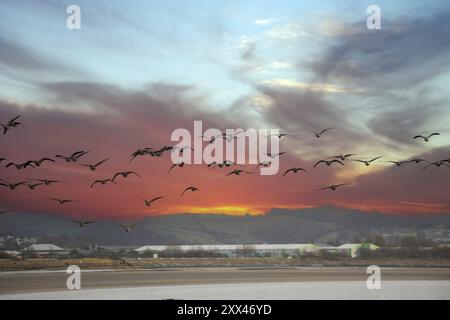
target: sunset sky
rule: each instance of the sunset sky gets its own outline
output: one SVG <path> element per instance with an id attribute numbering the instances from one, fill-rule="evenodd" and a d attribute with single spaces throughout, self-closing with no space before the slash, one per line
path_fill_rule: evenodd
<path id="1" fill-rule="evenodd" d="M 260 214 L 274 208 L 301 208 L 329 205 L 388 213 L 450 213 L 450 169 L 444 166 L 421 171 L 425 164 L 396 167 L 386 161 L 422 157 L 430 161 L 449 159 L 450 153 L 450 15 L 447 1 L 151 1 L 17 1 L 1 0 L 0 5 L 0 124 L 20 113 L 25 128 L 15 128 L 0 137 L 0 156 L 17 163 L 82 150 L 91 151 L 79 163 L 92 163 L 112 157 L 94 172 L 79 165 L 60 161 L 22 170 L 0 167 L 0 178 L 10 182 L 39 178 L 61 179 L 68 182 L 31 190 L 0 188 L 0 210 L 57 214 L 75 217 L 138 217 L 158 214 L 188 212 L 195 213 Z M 288 152 L 280 158 L 280 174 L 275 176 L 245 175 L 222 178 L 230 169 L 210 169 L 204 165 L 189 165 L 166 173 L 172 162 L 168 153 L 160 158 L 140 157 L 130 164 L 128 156 L 138 148 L 171 145 L 170 134 L 177 128 L 193 129 L 193 120 L 202 120 L 204 129 L 251 128 L 279 129 L 294 136 L 281 139 L 280 150 Z M 356 153 L 355 159 L 383 158 L 367 167 L 360 163 L 347 161 L 345 166 L 311 168 L 316 161 L 340 153 Z M 138 171 L 143 178 L 119 179 L 117 185 L 88 187 L 95 179 L 111 177 L 116 171 Z M 81 7 L 81 30 L 66 29 L 66 8 L 73 3 Z M 367 6 L 377 4 L 381 10 L 381 30 L 367 30 Z M 282 172 L 293 166 L 305 167 L 309 172 L 280 177 Z M 80 202 L 61 206 L 43 197 L 69 198 Z M 334 183 L 351 184 L 336 191 L 314 191 Z M 166 197 L 147 208 L 139 197 L 152 198 L 161 195 Z M 427 134 L 441 132 L 428 142 L 411 139 L 417 134 Z M 335 128 L 317 140 L 310 130 Z M 184 187 L 196 185 L 201 191 L 180 196 Z"/>

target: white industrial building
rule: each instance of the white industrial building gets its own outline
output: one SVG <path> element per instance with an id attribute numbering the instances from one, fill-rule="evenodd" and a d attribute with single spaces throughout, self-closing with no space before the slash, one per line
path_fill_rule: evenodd
<path id="1" fill-rule="evenodd" d="M 68 254 L 70 250 L 64 249 L 62 248 L 53 244 L 33 244 L 23 249 L 22 251 L 25 252 L 33 253 L 39 255 L 60 254 Z"/>

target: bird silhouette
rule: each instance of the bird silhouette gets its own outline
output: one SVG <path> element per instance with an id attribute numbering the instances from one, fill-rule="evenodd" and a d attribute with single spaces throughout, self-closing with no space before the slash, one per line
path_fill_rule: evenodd
<path id="1" fill-rule="evenodd" d="M 234 165 L 239 166 L 243 166 L 241 165 L 229 160 L 225 160 L 224 162 L 220 163 L 219 163 L 215 166 L 221 168 L 227 167 L 227 168 L 232 166 Z"/>
<path id="2" fill-rule="evenodd" d="M 69 156 L 57 155 L 55 157 L 63 159 L 68 163 L 75 162 L 77 162 L 80 158 L 90 152 L 88 151 L 78 151 L 73 153 Z"/>
<path id="3" fill-rule="evenodd" d="M 329 189 L 333 191 L 337 190 L 338 188 L 349 184 L 345 184 L 346 183 L 342 184 L 332 185 L 319 189 L 315 190 L 318 191 Z"/>
<path id="4" fill-rule="evenodd" d="M 152 151 L 153 149 L 150 147 L 144 147 L 146 148 L 139 149 L 134 152 L 130 155 L 130 158 L 129 162 L 131 163 L 136 157 L 141 156 L 149 155 Z"/>
<path id="5" fill-rule="evenodd" d="M 18 187 L 26 184 L 29 181 L 23 181 L 15 183 L 10 183 L 4 180 L 0 180 L 0 186 L 4 186 L 10 189 L 10 190 L 14 190 Z"/>
<path id="6" fill-rule="evenodd" d="M 238 175 L 238 176 L 242 173 L 253 174 L 253 172 L 243 170 L 239 169 L 235 169 L 237 170 L 234 170 L 229 173 L 222 178 L 224 178 L 231 175 Z"/>
<path id="7" fill-rule="evenodd" d="M 274 136 L 281 140 L 284 137 L 290 136 L 294 136 L 295 135 L 284 133 L 280 133 L 276 134 L 271 134 L 267 136 L 270 137 Z"/>
<path id="8" fill-rule="evenodd" d="M 355 159 L 357 160 L 351 160 L 353 161 L 360 162 L 366 165 L 366 166 L 370 166 L 371 163 L 383 157 L 384 156 L 379 156 L 377 157 L 376 157 L 370 160 L 361 160 Z"/>
<path id="9" fill-rule="evenodd" d="M 151 205 L 153 202 L 158 200 L 164 198 L 164 196 L 160 196 L 153 198 L 149 200 L 148 200 L 144 198 L 140 197 L 143 201 L 144 199 L 145 204 L 147 207 L 151 206 Z"/>
<path id="10" fill-rule="evenodd" d="M 327 165 L 327 166 L 331 166 L 333 163 L 337 163 L 341 165 L 344 165 L 344 163 L 339 160 L 335 159 L 333 160 L 320 160 L 315 163 L 313 167 L 314 168 L 318 166 L 319 164 L 323 163 Z"/>
<path id="11" fill-rule="evenodd" d="M 415 139 L 422 138 L 425 142 L 429 142 L 429 141 L 432 136 L 440 135 L 440 133 L 436 132 L 434 133 L 427 135 L 429 136 L 417 135 L 412 138 Z"/>
<path id="12" fill-rule="evenodd" d="M 10 129 L 15 128 L 18 126 L 20 126 L 24 127 L 23 124 L 16 120 L 22 115 L 18 115 L 10 120 L 5 124 L 0 124 L 3 129 L 3 135 L 5 135 Z"/>
<path id="13" fill-rule="evenodd" d="M 334 159 L 339 159 L 343 161 L 347 159 L 347 158 L 355 155 L 357 154 L 341 154 L 337 155 L 329 158 Z"/>
<path id="14" fill-rule="evenodd" d="M 84 228 L 85 226 L 96 222 L 97 221 L 84 221 L 70 220 L 70 221 L 75 223 L 79 225 L 80 228 Z"/>
<path id="15" fill-rule="evenodd" d="M 63 204 L 70 203 L 79 202 L 79 201 L 67 199 L 52 198 L 48 198 L 44 197 L 44 199 L 55 201 L 59 203 L 61 205 L 65 205 Z"/>
<path id="16" fill-rule="evenodd" d="M 288 168 L 283 174 L 282 177 L 286 176 L 289 172 L 297 173 L 301 171 L 303 171 L 307 173 L 308 171 L 306 169 L 299 167 Z"/>
<path id="17" fill-rule="evenodd" d="M 273 154 L 269 152 L 270 153 L 264 153 L 266 156 L 272 159 L 276 157 L 280 156 L 286 153 L 287 152 L 281 152 L 274 154 Z"/>
<path id="18" fill-rule="evenodd" d="M 450 158 L 445 159 L 439 161 L 441 162 L 445 162 L 450 163 Z"/>
<path id="19" fill-rule="evenodd" d="M 181 194 L 182 197 L 185 193 L 185 192 L 190 191 L 194 192 L 199 191 L 200 191 L 200 189 L 194 186 L 190 186 L 186 188 L 185 188 Z"/>
<path id="20" fill-rule="evenodd" d="M 96 184 L 101 183 L 99 184 L 104 185 L 108 183 L 109 182 L 114 183 L 112 184 L 116 184 L 116 182 L 111 179 L 107 178 L 109 179 L 98 179 L 93 182 L 90 186 L 91 190 Z"/>
<path id="21" fill-rule="evenodd" d="M 444 163 L 446 162 L 440 161 L 431 162 L 425 161 L 429 164 L 427 165 L 421 169 L 421 171 L 425 170 L 431 166 L 439 167 L 444 166 L 448 167 L 449 169 L 450 167 L 446 164 Z"/>
<path id="22" fill-rule="evenodd" d="M 414 162 L 414 163 L 419 164 L 422 162 L 427 161 L 421 158 L 416 158 L 418 157 L 414 158 L 408 161 L 405 162 L 409 163 Z"/>
<path id="23" fill-rule="evenodd" d="M 0 215 L 6 214 L 8 211 L 4 210 L 0 210 Z"/>
<path id="24" fill-rule="evenodd" d="M 91 171 L 95 171 L 97 168 L 99 166 L 110 159 L 111 158 L 107 158 L 107 159 L 102 160 L 94 164 L 81 164 L 81 165 L 86 167 L 90 169 Z"/>
<path id="25" fill-rule="evenodd" d="M 199 136 L 201 137 L 203 141 L 207 141 L 209 145 L 210 144 L 211 144 L 215 142 L 216 138 L 216 136 L 207 137 L 202 135 L 203 136 Z M 220 134 L 219 136 L 221 136 Z"/>
<path id="26" fill-rule="evenodd" d="M 223 137 L 222 138 L 222 139 L 228 141 L 226 142 L 230 142 L 234 140 L 232 139 L 237 139 L 237 135 L 243 132 L 243 130 L 242 130 L 238 132 L 233 133 L 235 134 L 229 133 L 223 133 L 219 135 L 215 136 L 215 138 Z M 211 143 L 215 141 L 210 142 Z"/>
<path id="27" fill-rule="evenodd" d="M 407 163 L 407 161 L 385 161 L 383 162 L 392 163 L 399 167 Z"/>
<path id="28" fill-rule="evenodd" d="M 24 169 L 30 166 L 30 167 L 35 168 L 34 164 L 33 166 L 34 161 L 31 162 L 29 161 L 26 162 L 18 164 L 17 163 L 9 162 L 5 167 L 7 168 L 13 166 L 18 170 Z"/>
<path id="29" fill-rule="evenodd" d="M 50 158 L 45 157 L 38 160 L 29 160 L 22 164 L 25 169 L 28 166 L 33 165 L 37 167 L 39 167 L 41 166 L 43 162 L 47 161 L 51 162 L 55 162 L 56 161 Z"/>
<path id="30" fill-rule="evenodd" d="M 178 162 L 180 163 L 176 163 L 172 164 L 168 171 L 168 175 L 175 167 L 180 167 L 180 168 L 184 167 L 185 163 L 186 162 Z"/>
<path id="31" fill-rule="evenodd" d="M 30 190 L 34 190 L 35 189 L 39 186 L 41 186 L 45 184 L 43 183 L 37 183 L 33 184 L 27 183 L 26 186 L 28 186 Z"/>
<path id="32" fill-rule="evenodd" d="M 34 181 L 40 182 L 46 185 L 47 186 L 48 186 L 55 183 L 66 183 L 66 181 L 56 180 L 40 179 L 31 179 Z"/>
<path id="33" fill-rule="evenodd" d="M 323 129 L 322 131 L 318 132 L 317 132 L 313 130 L 311 130 L 314 134 L 316 138 L 319 138 L 326 132 L 333 129 L 333 128 L 330 127 L 330 128 Z"/>
<path id="34" fill-rule="evenodd" d="M 171 152 L 174 152 L 178 150 L 181 155 L 184 153 L 184 150 L 188 149 L 192 151 L 193 153 L 194 151 L 194 149 L 193 148 L 189 146 L 179 147 L 176 146 L 171 149 Z"/>
<path id="35" fill-rule="evenodd" d="M 215 161 L 212 162 L 208 164 L 207 165 L 208 168 L 215 167 L 218 163 Z"/>
<path id="36" fill-rule="evenodd" d="M 121 224 L 120 226 L 127 232 L 131 232 L 133 228 L 134 228 L 138 225 L 143 223 L 146 221 L 140 221 L 142 222 L 138 222 L 132 225 L 127 225 Z"/>
<path id="37" fill-rule="evenodd" d="M 122 178 L 126 178 L 130 175 L 134 175 L 138 177 L 139 178 L 141 178 L 141 176 L 137 173 L 134 171 L 126 171 L 122 172 L 119 172 L 115 173 L 115 174 L 111 180 L 111 181 L 115 182 L 115 179 L 120 176 L 124 177 Z"/>
<path id="38" fill-rule="evenodd" d="M 258 170 L 259 167 L 268 167 L 272 165 L 272 161 L 263 161 L 258 163 L 256 168 L 255 171 Z"/>

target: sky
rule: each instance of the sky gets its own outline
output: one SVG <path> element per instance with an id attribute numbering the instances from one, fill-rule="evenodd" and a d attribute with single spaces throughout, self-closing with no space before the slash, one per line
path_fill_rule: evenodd
<path id="1" fill-rule="evenodd" d="M 20 113 L 25 128 L 15 128 L 0 138 L 0 156 L 16 163 L 85 149 L 90 151 L 79 163 L 93 163 L 106 158 L 112 158 L 93 173 L 77 163 L 45 163 L 39 168 L 17 170 L 2 163 L 0 179 L 11 182 L 45 177 L 67 181 L 63 184 L 37 188 L 0 189 L 0 210 L 59 214 L 74 217 L 140 217 L 158 214 L 189 212 L 194 213 L 261 214 L 273 208 L 303 208 L 329 205 L 384 213 L 431 214 L 450 212 L 449 182 L 450 170 L 445 166 L 420 170 L 425 164 L 397 167 L 388 162 L 422 157 L 430 162 L 450 158 L 450 89 L 450 12 L 447 1 L 140 1 L 4 1 L 0 2 L 0 124 Z M 230 169 L 211 169 L 203 165 L 189 165 L 166 174 L 172 162 L 167 154 L 160 158 L 141 157 L 129 164 L 128 156 L 138 148 L 169 145 L 171 132 L 179 127 L 192 130 L 194 120 L 202 120 L 204 128 L 273 128 L 293 135 L 282 139 L 280 149 L 287 153 L 280 158 L 281 173 L 293 166 L 305 167 L 309 172 L 287 176 L 240 175 L 221 179 Z M 382 158 L 368 168 L 359 162 L 346 161 L 344 166 L 312 168 L 316 161 L 341 153 L 355 153 L 358 159 Z M 118 184 L 88 188 L 92 181 L 126 170 L 134 170 L 142 176 L 120 180 Z M 74 4 L 81 8 L 81 29 L 72 31 L 66 27 L 67 7 Z M 368 5 L 379 5 L 381 12 L 381 30 L 368 30 L 366 24 Z M 314 190 L 337 182 L 350 184 L 334 192 Z M 69 198 L 80 202 L 61 206 L 43 197 Z M 441 132 L 427 143 L 411 137 L 432 132 Z M 166 197 L 147 208 L 140 197 L 151 198 L 160 195 Z M 317 140 L 311 131 L 333 126 L 332 131 Z M 189 185 L 196 185 L 201 192 L 179 195 Z"/>

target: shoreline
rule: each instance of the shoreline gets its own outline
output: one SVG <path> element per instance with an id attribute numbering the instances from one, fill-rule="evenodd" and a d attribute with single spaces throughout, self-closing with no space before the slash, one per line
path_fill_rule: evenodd
<path id="1" fill-rule="evenodd" d="M 450 260 L 446 259 L 405 258 L 401 259 L 397 258 L 361 258 L 329 260 L 312 258 L 296 259 L 264 258 L 160 258 L 154 259 L 150 258 L 146 259 L 127 258 L 117 259 L 93 258 L 67 259 L 26 259 L 22 260 L 8 259 L 0 259 L 0 272 L 52 270 L 64 270 L 71 265 L 77 265 L 81 268 L 89 269 L 134 270 L 150 270 L 204 268 L 254 268 L 259 269 L 268 268 L 272 269 L 277 268 L 281 269 L 296 268 L 331 268 L 366 267 L 370 265 L 376 265 L 387 268 L 450 268 Z"/>

